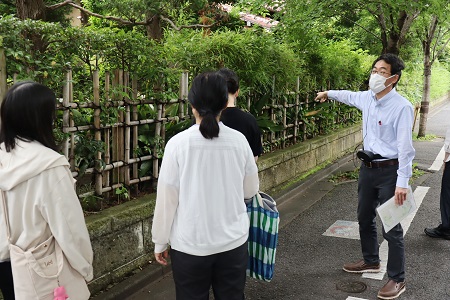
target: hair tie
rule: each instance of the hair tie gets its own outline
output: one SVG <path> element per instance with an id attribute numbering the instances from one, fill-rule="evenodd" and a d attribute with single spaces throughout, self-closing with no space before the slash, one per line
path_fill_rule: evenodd
<path id="1" fill-rule="evenodd" d="M 204 116 L 209 114 L 214 115 L 214 112 L 210 109 L 203 109 L 199 111 L 200 116 Z"/>

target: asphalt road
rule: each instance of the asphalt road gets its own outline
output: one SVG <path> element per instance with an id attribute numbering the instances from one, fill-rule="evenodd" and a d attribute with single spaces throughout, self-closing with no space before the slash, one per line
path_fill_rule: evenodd
<path id="1" fill-rule="evenodd" d="M 357 190 L 357 182 L 351 181 L 335 184 L 328 181 L 332 174 L 355 169 L 355 162 L 349 156 L 320 172 L 291 191 L 281 196 L 278 203 L 282 224 L 279 234 L 279 242 L 277 250 L 277 259 L 274 279 L 269 284 L 248 279 L 246 287 L 246 300 L 262 299 L 293 300 L 368 300 L 376 299 L 377 292 L 387 280 L 386 274 L 381 280 L 365 278 L 358 274 L 349 274 L 342 270 L 342 264 L 359 260 L 361 256 L 359 240 L 347 237 L 352 237 L 351 225 L 343 233 L 344 237 L 322 235 L 334 224 L 351 224 L 356 222 Z M 450 300 L 450 241 L 429 238 L 423 232 L 424 228 L 437 226 L 440 222 L 439 201 L 442 168 L 432 172 L 427 170 L 432 166 L 442 147 L 446 129 L 450 124 L 450 103 L 446 102 L 432 109 L 427 124 L 427 133 L 434 134 L 438 137 L 430 141 L 415 141 L 416 157 L 414 161 L 425 173 L 413 182 L 412 187 L 418 194 L 416 200 L 420 205 L 405 235 L 406 263 L 406 291 L 398 298 L 408 300 Z M 175 300 L 174 287 L 170 272 L 165 277 L 149 283 L 138 290 L 127 291 L 128 296 L 115 299 L 139 300 L 143 299 L 162 300 Z M 384 247 L 381 231 L 381 222 L 378 222 L 379 232 L 379 243 Z"/>

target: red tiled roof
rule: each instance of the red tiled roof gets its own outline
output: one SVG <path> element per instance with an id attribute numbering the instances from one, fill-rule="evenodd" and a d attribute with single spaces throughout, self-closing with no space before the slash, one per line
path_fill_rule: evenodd
<path id="1" fill-rule="evenodd" d="M 269 29 L 277 25 L 279 22 L 270 18 L 264 17 L 259 16 L 247 13 L 240 12 L 239 15 L 240 15 L 240 19 L 244 21 L 252 24 L 256 24 L 264 28 Z M 227 12 L 231 12 L 232 8 L 232 6 L 228 4 L 220 4 L 220 6 L 223 10 Z"/>

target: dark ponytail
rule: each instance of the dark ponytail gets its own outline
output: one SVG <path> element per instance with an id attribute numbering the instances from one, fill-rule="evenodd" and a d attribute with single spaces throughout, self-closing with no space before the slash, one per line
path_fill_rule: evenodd
<path id="1" fill-rule="evenodd" d="M 203 117 L 203 118 L 200 125 L 200 131 L 205 138 L 210 139 L 215 138 L 213 137 L 218 137 L 219 131 L 219 126 L 215 116 L 212 114 L 208 114 L 204 116 Z"/>
<path id="2" fill-rule="evenodd" d="M 227 106 L 228 96 L 227 84 L 224 78 L 219 74 L 215 72 L 206 72 L 195 77 L 188 95 L 188 100 L 202 118 L 199 130 L 203 136 L 208 139 L 212 139 L 219 136 L 219 126 L 216 119 L 224 108 Z"/>

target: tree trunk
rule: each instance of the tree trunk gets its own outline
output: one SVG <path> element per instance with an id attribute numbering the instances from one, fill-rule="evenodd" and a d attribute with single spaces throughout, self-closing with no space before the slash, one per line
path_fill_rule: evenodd
<path id="1" fill-rule="evenodd" d="M 424 137 L 426 134 L 426 129 L 429 107 L 430 90 L 431 70 L 431 64 L 429 50 L 427 55 L 425 53 L 424 62 L 424 69 L 423 88 L 422 103 L 421 101 L 420 116 L 418 137 Z"/>
<path id="2" fill-rule="evenodd" d="M 433 61 L 431 58 L 431 48 L 432 42 L 434 38 L 436 29 L 438 22 L 437 16 L 433 16 L 431 22 L 430 27 L 426 31 L 426 35 L 422 42 L 423 51 L 424 55 L 424 74 L 423 89 L 423 93 L 420 111 L 421 115 L 420 116 L 419 126 L 418 137 L 425 137 L 426 133 L 426 127 L 429 108 L 430 92 L 431 69 Z"/>
<path id="3" fill-rule="evenodd" d="M 393 23 L 388 35 L 384 34 L 381 35 L 383 48 L 381 53 L 392 53 L 398 55 L 400 52 L 400 48 L 405 41 L 407 35 L 414 20 L 417 18 L 418 12 L 411 12 L 401 11 L 396 19 L 394 15 L 390 15 L 388 19 L 392 20 Z M 382 16 L 382 20 L 384 20 L 384 16 Z M 380 21 L 380 16 L 378 18 Z"/>
<path id="4" fill-rule="evenodd" d="M 397 32 L 393 30 L 392 30 L 389 35 L 389 38 L 386 43 L 384 43 L 382 44 L 387 46 L 383 49 L 383 53 L 391 53 L 397 55 L 400 53 L 399 44 L 399 36 Z"/>
<path id="5" fill-rule="evenodd" d="M 28 19 L 39 20 L 45 20 L 46 14 L 46 7 L 43 1 L 44 0 L 16 0 L 16 2 L 17 16 L 22 20 Z"/>
<path id="6" fill-rule="evenodd" d="M 151 22 L 150 24 L 146 26 L 147 30 L 147 37 L 154 40 L 159 41 L 162 39 L 162 32 L 161 23 L 161 19 L 159 15 L 154 15 L 151 20 Z"/>
<path id="7" fill-rule="evenodd" d="M 46 20 L 46 7 L 43 0 L 16 0 L 17 16 L 22 20 L 30 19 L 35 20 Z M 41 36 L 36 34 L 30 34 L 24 31 L 24 37 L 29 39 L 33 42 L 34 46 L 34 51 L 42 53 L 46 50 L 47 44 L 43 40 Z"/>

